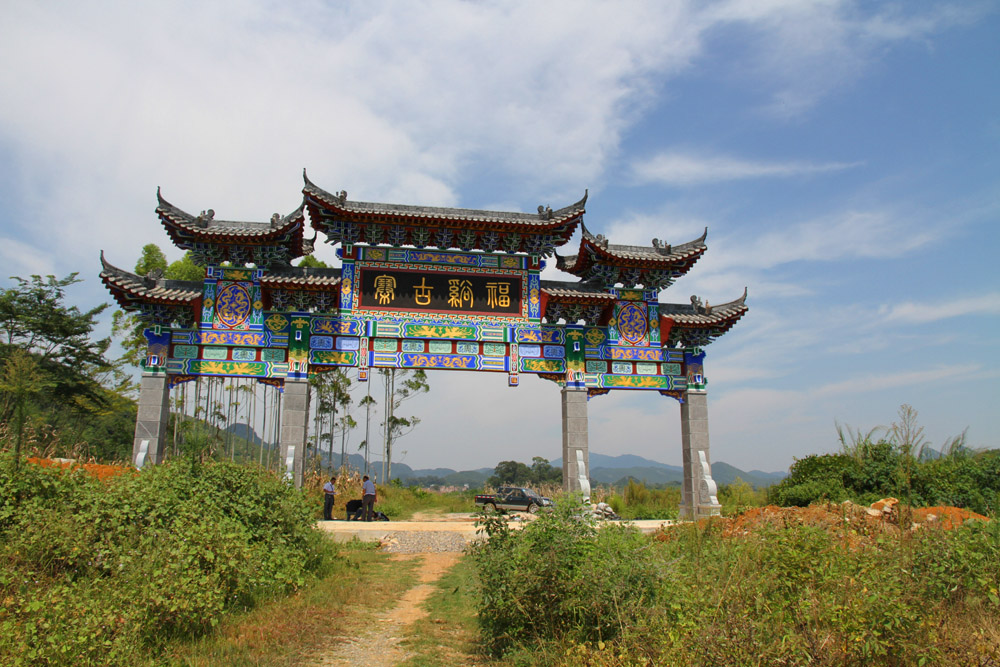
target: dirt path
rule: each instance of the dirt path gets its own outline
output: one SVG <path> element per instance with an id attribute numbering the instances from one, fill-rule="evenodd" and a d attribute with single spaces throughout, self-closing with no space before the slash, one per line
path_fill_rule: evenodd
<path id="1" fill-rule="evenodd" d="M 407 627 L 428 613 L 421 608 L 422 603 L 433 593 L 435 583 L 461 558 L 461 553 L 429 553 L 425 554 L 400 554 L 394 558 L 400 560 L 423 559 L 417 571 L 417 584 L 406 592 L 394 608 L 361 622 L 351 638 L 324 651 L 308 664 L 317 667 L 331 667 L 364 665 L 368 667 L 389 667 L 397 665 L 411 656 L 398 645 L 407 635 Z"/>

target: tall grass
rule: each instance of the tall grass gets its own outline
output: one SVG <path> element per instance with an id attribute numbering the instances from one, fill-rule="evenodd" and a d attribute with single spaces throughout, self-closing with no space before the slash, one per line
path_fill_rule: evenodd
<path id="1" fill-rule="evenodd" d="M 475 553 L 479 579 L 479 620 L 484 643 L 494 654 L 524 665 L 768 665 L 772 664 L 859 665 L 990 664 L 1000 658 L 1000 523 L 973 521 L 954 530 L 927 529 L 910 534 L 794 525 L 767 527 L 743 536 L 726 536 L 717 522 L 671 528 L 654 539 L 624 532 L 591 531 L 573 515 L 540 518 L 521 531 L 509 531 L 497 523 L 490 528 L 498 539 Z M 588 611 L 596 599 L 602 603 L 595 618 Z"/>

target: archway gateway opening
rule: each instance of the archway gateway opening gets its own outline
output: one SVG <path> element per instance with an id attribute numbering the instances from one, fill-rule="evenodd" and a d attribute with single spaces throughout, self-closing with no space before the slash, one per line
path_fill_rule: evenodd
<path id="1" fill-rule="evenodd" d="M 355 368 L 360 382 L 368 382 L 378 369 L 462 370 L 506 375 L 508 387 L 517 388 L 526 376 L 537 376 L 556 384 L 561 397 L 563 489 L 589 494 L 588 399 L 613 391 L 655 391 L 680 403 L 684 477 L 681 516 L 695 518 L 720 512 L 710 465 L 704 346 L 730 329 L 747 311 L 746 296 L 714 307 L 693 296 L 687 304 L 661 303 L 658 296 L 705 254 L 707 234 L 676 246 L 653 238 L 650 246 L 615 245 L 583 224 L 586 198 L 557 210 L 539 205 L 537 214 L 358 202 L 323 190 L 304 177 L 303 204 L 285 217 L 275 213 L 267 223 L 216 220 L 212 209 L 193 216 L 170 204 L 158 193 L 157 214 L 173 243 L 206 270 L 202 282 L 172 281 L 157 275 L 137 276 L 102 260 L 101 278 L 122 308 L 136 313 L 148 324 L 133 459 L 137 467 L 163 460 L 169 411 L 169 386 L 208 377 L 245 378 L 280 389 L 280 466 L 290 481 L 302 485 L 309 424 L 309 376 L 335 368 Z M 313 230 L 323 232 L 342 262 L 334 269 L 294 267 L 290 261 L 312 253 L 315 236 L 306 239 L 306 211 Z M 559 269 L 580 278 L 578 282 L 541 280 L 545 263 L 553 259 Z M 575 256 L 556 253 L 580 227 L 582 237 Z"/>

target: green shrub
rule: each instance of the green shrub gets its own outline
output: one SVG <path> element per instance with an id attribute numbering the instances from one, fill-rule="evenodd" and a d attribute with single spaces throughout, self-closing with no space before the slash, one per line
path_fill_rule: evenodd
<path id="1" fill-rule="evenodd" d="M 646 603 L 654 596 L 657 583 L 657 568 L 651 566 L 647 539 L 632 527 L 609 524 L 598 531 L 593 518 L 584 512 L 578 498 L 561 498 L 553 512 L 543 514 L 519 531 L 510 531 L 505 515 L 490 516 L 483 519 L 489 540 L 479 544 L 471 551 L 480 583 L 478 619 L 485 647 L 494 655 L 500 655 L 515 647 L 571 638 L 581 641 L 595 641 L 613 637 L 637 618 Z"/>
<path id="2" fill-rule="evenodd" d="M 331 561 L 332 547 L 313 529 L 312 511 L 302 494 L 265 470 L 226 463 L 210 463 L 192 468 L 188 462 L 165 464 L 99 482 L 82 473 L 24 465 L 15 474 L 9 457 L 0 458 L 0 635 L 0 665 L 31 664 L 131 664 L 175 638 L 197 636 L 211 630 L 226 610 L 251 607 L 264 598 L 298 589 L 312 572 L 322 572 Z"/>

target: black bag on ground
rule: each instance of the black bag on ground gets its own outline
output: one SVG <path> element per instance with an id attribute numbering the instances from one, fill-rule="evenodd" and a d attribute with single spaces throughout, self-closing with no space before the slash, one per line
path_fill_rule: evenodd
<path id="1" fill-rule="evenodd" d="M 346 502 L 346 517 L 348 521 L 353 520 L 359 520 L 363 519 L 362 513 L 362 502 L 359 498 Z"/>

